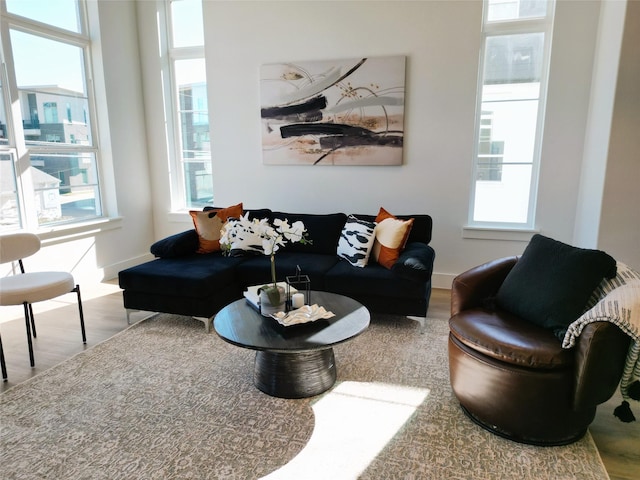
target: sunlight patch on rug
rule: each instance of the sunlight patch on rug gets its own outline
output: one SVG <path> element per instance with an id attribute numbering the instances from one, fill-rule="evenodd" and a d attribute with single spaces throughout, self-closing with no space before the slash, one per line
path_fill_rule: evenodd
<path id="1" fill-rule="evenodd" d="M 315 426 L 309 442 L 298 455 L 283 467 L 263 478 L 270 480 L 306 479 L 349 478 L 357 479 L 360 475 L 411 417 L 419 406 L 425 401 L 429 394 L 429 390 L 388 384 L 346 381 L 339 384 L 312 406 L 315 417 Z"/>

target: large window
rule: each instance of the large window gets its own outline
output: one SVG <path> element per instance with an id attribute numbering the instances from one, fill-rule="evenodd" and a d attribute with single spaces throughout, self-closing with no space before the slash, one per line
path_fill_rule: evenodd
<path id="1" fill-rule="evenodd" d="M 98 170 L 99 154 L 93 122 L 93 96 L 88 82 L 90 67 L 90 40 L 87 29 L 84 0 L 2 0 L 0 10 L 2 26 L 1 56 L 6 68 L 0 81 L 3 96 L 0 100 L 0 164 L 2 168 L 2 203 L 0 207 L 1 229 L 34 228 L 88 220 L 102 215 Z"/>
<path id="2" fill-rule="evenodd" d="M 477 138 L 469 224 L 475 226 L 533 228 L 543 119 L 554 2 L 542 0 L 484 0 L 483 40 L 476 124 Z"/>
<path id="3" fill-rule="evenodd" d="M 172 201 L 174 209 L 197 208 L 213 203 L 213 196 L 207 88 L 204 54 L 204 36 L 201 0 L 171 0 L 167 5 L 167 16 L 169 64 L 172 82 L 172 101 L 167 103 L 171 109 L 169 117 L 174 119 L 174 149 L 170 154 L 174 156 L 173 196 Z"/>

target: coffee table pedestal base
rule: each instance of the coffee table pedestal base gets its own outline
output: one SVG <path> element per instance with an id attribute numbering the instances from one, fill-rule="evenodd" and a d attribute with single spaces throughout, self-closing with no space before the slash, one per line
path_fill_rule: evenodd
<path id="1" fill-rule="evenodd" d="M 334 353 L 332 348 L 304 352 L 286 353 L 263 351 L 256 351 L 254 374 L 254 384 L 261 391 L 272 396 L 284 398 L 303 398 L 317 395 L 329 389 L 336 381 L 336 371 Z"/>

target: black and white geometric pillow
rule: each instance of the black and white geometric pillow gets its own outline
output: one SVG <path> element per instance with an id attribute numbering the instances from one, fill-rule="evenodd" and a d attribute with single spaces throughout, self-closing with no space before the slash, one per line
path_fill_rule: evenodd
<path id="1" fill-rule="evenodd" d="M 375 229 L 376 223 L 359 219 L 350 214 L 341 233 L 338 244 L 337 251 L 338 256 L 347 260 L 353 265 L 359 267 L 366 267 L 375 239 Z"/>

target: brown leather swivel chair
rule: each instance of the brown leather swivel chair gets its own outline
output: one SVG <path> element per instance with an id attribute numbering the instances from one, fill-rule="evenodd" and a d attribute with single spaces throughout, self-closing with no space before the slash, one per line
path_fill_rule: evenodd
<path id="1" fill-rule="evenodd" d="M 606 401 L 612 396 L 620 381 L 630 340 L 617 326 L 608 322 L 597 322 L 587 325 L 581 334 L 575 348 L 563 349 L 560 341 L 552 332 L 495 307 L 492 301 L 508 273 L 518 261 L 518 256 L 495 260 L 474 268 L 456 277 L 452 286 L 450 332 L 448 345 L 451 386 L 465 413 L 482 427 L 496 434 L 519 442 L 540 445 L 561 445 L 573 442 L 581 438 L 594 418 L 597 405 Z"/>

